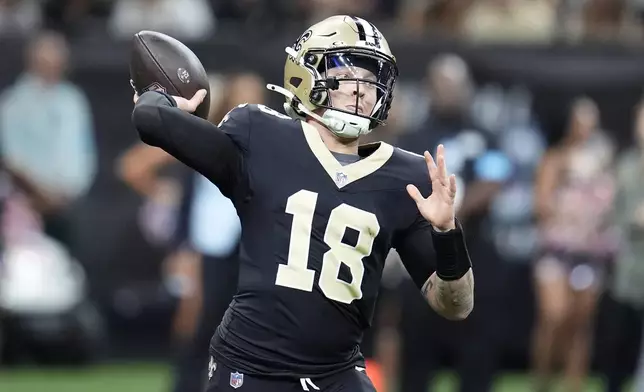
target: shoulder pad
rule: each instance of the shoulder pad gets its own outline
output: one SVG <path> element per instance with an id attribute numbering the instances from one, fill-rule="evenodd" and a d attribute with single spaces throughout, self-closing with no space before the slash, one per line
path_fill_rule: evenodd
<path id="1" fill-rule="evenodd" d="M 296 121 L 287 115 L 279 112 L 262 104 L 253 104 L 243 103 L 230 110 L 222 120 L 220 124 L 226 121 L 230 118 L 237 118 L 244 117 L 251 122 L 266 120 L 273 121 L 290 121 L 288 122 Z"/>
<path id="2" fill-rule="evenodd" d="M 219 128 L 221 128 L 223 124 L 227 122 L 231 119 L 236 120 L 245 119 L 246 122 L 249 117 L 249 105 L 245 103 L 238 105 L 229 111 L 222 119 L 218 125 Z"/>
<path id="3" fill-rule="evenodd" d="M 416 162 L 421 159 L 424 163 L 424 157 L 421 155 L 398 147 L 397 146 L 395 150 L 399 152 L 402 158 L 407 160 L 411 163 Z"/>
<path id="4" fill-rule="evenodd" d="M 396 147 L 394 151 L 394 155 L 401 163 L 403 165 L 408 168 L 410 172 L 427 172 L 427 166 L 425 161 L 424 156 L 409 151 L 401 148 Z"/>
<path id="5" fill-rule="evenodd" d="M 279 120 L 294 121 L 291 117 L 285 114 L 279 112 L 265 105 L 261 104 L 253 104 L 249 105 L 249 110 L 253 111 L 253 116 L 268 118 L 271 118 L 275 120 Z"/>
<path id="6" fill-rule="evenodd" d="M 402 168 L 402 175 L 405 181 L 415 185 L 421 189 L 426 188 L 430 183 L 428 168 L 423 156 L 397 147 L 396 146 L 393 157 Z"/>

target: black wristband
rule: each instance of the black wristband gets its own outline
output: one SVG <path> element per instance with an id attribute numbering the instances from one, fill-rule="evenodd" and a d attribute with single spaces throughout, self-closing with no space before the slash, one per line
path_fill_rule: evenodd
<path id="1" fill-rule="evenodd" d="M 456 228 L 446 232 L 439 232 L 432 228 L 432 238 L 433 244 L 436 254 L 436 274 L 442 280 L 447 281 L 451 281 L 459 279 L 467 273 L 472 267 L 471 261 L 467 250 L 462 227 L 459 221 L 455 219 Z"/>

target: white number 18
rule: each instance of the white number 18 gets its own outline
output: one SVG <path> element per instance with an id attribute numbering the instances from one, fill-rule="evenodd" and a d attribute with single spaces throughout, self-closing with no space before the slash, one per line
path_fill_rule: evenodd
<path id="1" fill-rule="evenodd" d="M 348 304 L 362 297 L 361 286 L 364 274 L 363 258 L 371 254 L 374 240 L 380 229 L 379 223 L 375 214 L 344 204 L 342 204 L 332 210 L 324 234 L 324 241 L 330 248 L 323 256 L 322 265 L 318 284 L 321 290 L 327 298 L 340 302 Z M 286 212 L 293 216 L 287 264 L 279 265 L 275 285 L 312 292 L 315 278 L 315 271 L 308 268 L 309 251 L 312 232 L 312 224 L 316 206 L 318 194 L 307 190 L 301 190 L 288 198 Z M 357 242 L 355 246 L 347 245 L 341 241 L 347 228 L 352 228 L 359 233 Z M 343 263 L 350 269 L 352 279 L 350 283 L 339 279 L 340 268 Z"/>

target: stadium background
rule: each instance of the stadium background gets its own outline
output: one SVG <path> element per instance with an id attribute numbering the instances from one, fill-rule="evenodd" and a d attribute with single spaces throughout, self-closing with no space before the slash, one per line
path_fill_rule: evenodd
<path id="1" fill-rule="evenodd" d="M 72 29 L 51 11 L 49 26 L 63 29 L 70 40 L 71 54 L 70 79 L 84 91 L 90 101 L 98 156 L 98 170 L 91 189 L 69 209 L 73 232 L 69 248 L 86 270 L 89 284 L 88 296 L 104 318 L 106 328 L 99 365 L 75 368 L 42 368 L 29 364 L 0 370 L 0 391 L 157 391 L 165 388 L 174 348 L 170 338 L 171 318 L 177 302 L 163 285 L 162 263 L 168 251 L 147 242 L 136 221 L 143 200 L 117 177 L 116 160 L 138 140 L 129 120 L 132 106 L 127 67 L 129 40 L 111 37 L 103 28 L 110 8 L 103 4 L 89 22 L 75 22 Z M 470 67 L 483 111 L 497 113 L 488 121 L 500 131 L 510 126 L 536 128 L 548 143 L 556 142 L 563 133 L 571 100 L 584 94 L 598 102 L 603 127 L 622 149 L 631 145 L 635 105 L 641 100 L 644 83 L 644 51 L 641 34 L 620 42 L 620 35 L 606 39 L 541 39 L 528 43 L 498 39 L 481 43 L 436 28 L 420 33 L 404 31 L 403 22 L 386 20 L 378 24 L 395 52 L 401 72 L 401 94 L 409 102 L 424 106 L 424 101 L 415 99 L 421 92 L 428 65 L 435 57 L 450 53 L 462 57 Z M 306 23 L 294 16 L 279 29 L 268 15 L 255 25 L 250 16 L 236 16 L 237 21 L 223 20 L 207 38 L 187 41 L 209 71 L 223 75 L 245 71 L 256 73 L 269 82 L 280 83 L 285 57 L 283 49 L 299 36 Z M 528 387 L 522 374 L 526 371 L 531 326 L 533 322 L 534 299 L 531 287 L 530 257 L 507 258 L 493 265 L 495 273 L 489 275 L 505 310 L 496 321 L 505 338 L 502 344 L 503 362 L 501 390 L 516 391 Z M 25 34 L 7 34 L 0 39 L 0 90 L 9 87 L 24 67 Z M 602 357 L 611 350 L 606 330 L 612 316 L 606 304 L 612 300 L 604 296 L 598 317 L 593 369 L 599 378 L 602 374 Z M 639 343 L 634 337 L 632 352 L 619 357 L 620 365 L 630 369 L 634 365 Z M 525 107 L 530 108 L 522 123 L 509 123 L 511 115 Z M 631 323 L 623 333 L 637 337 L 640 326 Z M 477 252 L 472 255 L 474 262 L 496 256 Z M 269 95 L 271 107 L 281 107 L 280 96 Z M 515 144 L 514 149 L 531 148 L 530 145 Z M 445 385 L 439 390 L 449 390 L 449 376 Z"/>

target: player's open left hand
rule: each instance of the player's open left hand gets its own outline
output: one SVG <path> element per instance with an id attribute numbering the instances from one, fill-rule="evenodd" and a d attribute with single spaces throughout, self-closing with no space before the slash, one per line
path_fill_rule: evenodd
<path id="1" fill-rule="evenodd" d="M 190 113 L 193 113 L 202 102 L 207 94 L 207 90 L 201 89 L 195 93 L 191 99 L 187 99 L 179 96 L 172 96 L 177 105 L 177 107 L 183 111 Z M 134 94 L 133 101 L 135 105 L 138 100 L 139 96 L 136 94 Z"/>
<path id="2" fill-rule="evenodd" d="M 425 199 L 416 186 L 412 185 L 407 185 L 407 190 L 411 198 L 415 201 L 422 216 L 435 228 L 442 231 L 450 230 L 455 228 L 455 210 L 456 178 L 453 174 L 448 177 L 445 161 L 443 145 L 439 145 L 437 149 L 436 156 L 437 165 L 429 152 L 425 151 L 424 157 L 428 167 L 429 175 L 432 186 L 432 193 Z"/>

